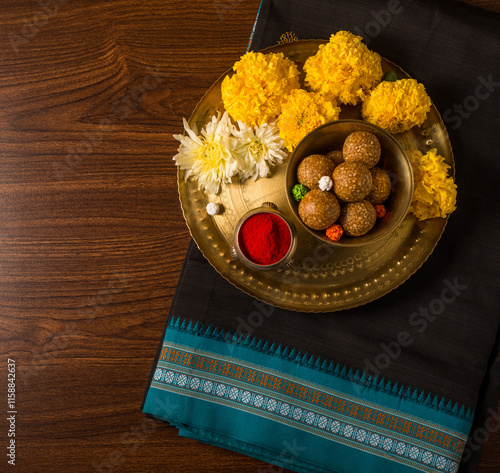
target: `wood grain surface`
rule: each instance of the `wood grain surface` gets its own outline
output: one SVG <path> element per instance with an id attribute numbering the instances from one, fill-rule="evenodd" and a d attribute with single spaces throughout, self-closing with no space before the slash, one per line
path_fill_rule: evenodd
<path id="1" fill-rule="evenodd" d="M 182 118 L 189 115 L 208 87 L 245 52 L 260 0 L 112 0 L 42 0 L 3 0 L 0 12 L 0 304 L 1 380 L 6 379 L 8 358 L 16 361 L 16 467 L 12 471 L 29 472 L 270 472 L 279 470 L 259 461 L 228 451 L 179 437 L 175 428 L 145 418 L 139 407 L 190 238 L 178 203 L 175 169 L 171 159 L 178 146 L 171 134 L 182 132 Z M 500 431 L 490 435 L 479 473 L 500 472 Z M 7 462 L 7 382 L 1 381 L 0 471 L 10 471 Z M 476 4 L 500 12 L 500 2 L 474 0 Z"/>

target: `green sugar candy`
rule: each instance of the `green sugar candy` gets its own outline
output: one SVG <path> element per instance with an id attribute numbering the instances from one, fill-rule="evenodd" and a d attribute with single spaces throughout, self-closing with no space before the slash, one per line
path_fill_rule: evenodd
<path id="1" fill-rule="evenodd" d="M 297 184 L 293 187 L 292 191 L 294 198 L 297 202 L 300 202 L 305 195 L 306 195 L 309 190 L 307 187 L 302 184 Z"/>

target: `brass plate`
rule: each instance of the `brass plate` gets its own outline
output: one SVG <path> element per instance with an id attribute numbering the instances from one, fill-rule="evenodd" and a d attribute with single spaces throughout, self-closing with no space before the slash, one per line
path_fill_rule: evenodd
<path id="1" fill-rule="evenodd" d="M 394 234 L 367 246 L 352 248 L 340 248 L 322 244 L 300 226 L 287 203 L 286 192 L 286 163 L 274 167 L 271 176 L 265 179 L 238 181 L 223 187 L 221 193 L 216 196 L 198 190 L 196 181 L 189 179 L 186 183 L 183 171 L 178 171 L 178 189 L 183 212 L 191 235 L 206 258 L 221 275 L 240 290 L 262 301 L 282 308 L 307 312 L 328 312 L 352 308 L 377 299 L 399 286 L 418 270 L 432 252 L 446 226 L 447 219 L 437 218 L 420 222 L 412 215 L 407 215 Z M 260 206 L 265 202 L 273 202 L 295 224 L 298 235 L 298 246 L 292 267 L 286 270 L 256 271 L 233 259 L 230 254 L 233 232 L 239 218 L 249 210 Z M 454 171 L 453 154 L 447 131 L 434 104 L 424 125 L 394 136 L 406 151 L 418 149 L 424 153 L 433 148 L 437 149 Z M 196 125 L 199 131 L 217 111 L 224 111 L 220 90 L 221 81 L 229 71 L 215 82 L 198 104 L 189 121 L 191 126 Z M 281 52 L 298 64 L 300 70 L 307 57 L 316 53 L 323 40 L 302 40 L 266 48 L 265 52 Z M 360 118 L 359 107 L 344 107 L 339 118 Z M 206 213 L 206 206 L 209 201 L 220 203 L 222 211 L 213 218 Z M 400 77 L 409 77 L 399 67 L 383 59 L 384 72 L 395 69 Z"/>

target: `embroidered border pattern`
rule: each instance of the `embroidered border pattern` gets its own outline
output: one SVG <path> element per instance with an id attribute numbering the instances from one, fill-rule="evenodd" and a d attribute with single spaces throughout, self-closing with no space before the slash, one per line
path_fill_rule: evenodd
<path id="1" fill-rule="evenodd" d="M 188 375 L 168 369 L 157 368 L 154 374 L 152 387 L 164 388 L 172 386 L 174 393 L 178 387 L 182 391 L 193 393 L 194 397 L 199 397 L 227 405 L 227 401 L 237 404 L 244 410 L 256 409 L 266 414 L 274 414 L 286 421 L 292 421 L 295 425 L 302 424 L 306 430 L 316 429 L 326 437 L 332 436 L 336 441 L 350 445 L 367 452 L 387 456 L 399 462 L 410 465 L 422 471 L 429 472 L 457 473 L 459 465 L 457 461 L 404 442 L 363 429 L 327 416 L 320 415 L 316 413 L 288 403 L 244 389 L 197 376 Z"/>
<path id="2" fill-rule="evenodd" d="M 456 454 L 461 454 L 465 445 L 465 441 L 448 433 L 421 424 L 402 417 L 392 415 L 386 412 L 362 405 L 304 385 L 261 371 L 211 357 L 196 354 L 170 347 L 164 347 L 161 352 L 159 361 L 186 366 L 190 368 L 215 374 L 271 390 L 285 395 L 338 413 L 344 416 L 360 420 L 365 423 L 392 431 L 444 449 Z"/>
<path id="3" fill-rule="evenodd" d="M 378 454 L 415 467 L 422 471 L 456 473 L 464 443 L 462 439 L 414 420 L 398 416 L 336 396 L 284 377 L 276 376 L 276 372 L 267 372 L 239 364 L 218 355 L 210 356 L 206 354 L 195 353 L 169 346 L 165 343 L 158 360 L 163 366 L 157 366 L 153 379 L 154 387 L 164 388 L 171 386 L 184 391 L 190 391 L 194 397 L 204 396 L 218 403 L 223 399 L 237 404 L 245 410 L 254 409 L 277 416 L 286 423 L 292 422 L 323 436 L 332 436 L 338 441 L 362 450 Z M 331 415 L 325 414 L 324 410 L 330 411 Z M 226 379 L 226 383 L 215 378 Z M 179 366 L 179 371 L 173 367 Z"/>

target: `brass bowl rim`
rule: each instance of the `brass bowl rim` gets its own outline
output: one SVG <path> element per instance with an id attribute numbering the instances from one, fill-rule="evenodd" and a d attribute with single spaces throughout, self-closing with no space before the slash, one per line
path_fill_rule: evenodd
<path id="1" fill-rule="evenodd" d="M 401 145 L 395 137 L 380 127 L 372 123 L 363 120 L 355 119 L 339 119 L 324 124 L 317 127 L 310 132 L 296 145 L 287 162 L 286 174 L 287 178 L 286 187 L 286 194 L 287 202 L 293 214 L 305 230 L 319 240 L 334 246 L 347 248 L 354 247 L 359 247 L 371 244 L 389 236 L 397 229 L 408 213 L 409 208 L 411 204 L 414 191 L 414 181 L 413 170 L 409 158 Z M 404 207 L 404 210 L 396 221 L 392 221 L 386 231 L 373 238 L 366 240 L 357 242 L 355 237 L 350 237 L 349 242 L 335 241 L 331 240 L 325 236 L 320 236 L 317 231 L 311 229 L 304 224 L 298 213 L 295 202 L 288 188 L 288 180 L 295 154 L 299 147 L 308 140 L 316 133 L 323 128 L 342 123 L 354 123 L 358 125 L 362 125 L 376 130 L 385 136 L 395 144 L 400 153 L 402 160 L 408 168 L 409 176 L 409 190 Z"/>

